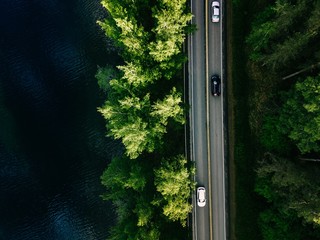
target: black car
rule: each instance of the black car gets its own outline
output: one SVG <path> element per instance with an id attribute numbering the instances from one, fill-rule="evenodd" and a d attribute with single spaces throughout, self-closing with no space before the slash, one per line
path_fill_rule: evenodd
<path id="1" fill-rule="evenodd" d="M 221 80 L 219 75 L 215 74 L 213 76 L 212 74 L 211 81 L 211 90 L 213 95 L 216 96 L 220 96 L 221 92 Z"/>

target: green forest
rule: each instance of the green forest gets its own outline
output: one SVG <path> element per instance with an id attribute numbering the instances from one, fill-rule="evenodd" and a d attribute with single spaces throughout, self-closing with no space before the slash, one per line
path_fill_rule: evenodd
<path id="1" fill-rule="evenodd" d="M 296 240 L 313 240 L 320 239 L 320 125 L 320 2 L 316 0 L 260 0 L 252 2 L 248 0 L 232 0 L 232 7 L 232 65 L 231 76 L 235 109 L 235 144 L 234 149 L 236 173 L 236 198 L 237 213 L 231 232 L 231 239 Z M 194 29 L 189 23 L 192 17 L 186 6 L 186 0 L 138 0 L 134 1 L 104 0 L 102 4 L 106 10 L 107 18 L 97 21 L 108 38 L 112 39 L 123 62 L 118 67 L 108 66 L 99 68 L 96 76 L 99 85 L 106 95 L 106 101 L 98 110 L 106 120 L 107 135 L 121 142 L 123 146 L 123 155 L 115 156 L 103 174 L 101 180 L 106 189 L 103 199 L 112 201 L 116 208 L 117 222 L 110 232 L 109 240 L 142 239 L 192 239 L 186 223 L 192 208 L 190 198 L 196 184 L 191 180 L 194 170 L 185 157 L 184 148 L 184 126 L 188 107 L 183 101 L 183 89 L 182 68 L 187 59 L 182 48 L 186 35 Z"/>
<path id="2" fill-rule="evenodd" d="M 111 200 L 116 208 L 117 222 L 110 232 L 109 240 L 144 239 L 148 240 L 165 239 L 190 239 L 190 232 L 187 226 L 187 219 L 192 210 L 191 197 L 195 184 L 192 180 L 194 170 L 185 157 L 184 142 L 184 128 L 187 111 L 187 106 L 183 101 L 183 66 L 186 61 L 186 56 L 183 52 L 183 46 L 186 36 L 192 28 L 189 24 L 192 16 L 186 6 L 186 0 L 129 0 L 102 0 L 102 4 L 107 13 L 107 18 L 97 21 L 108 39 L 112 39 L 122 60 L 122 64 L 116 67 L 111 66 L 99 67 L 96 77 L 99 85 L 106 95 L 106 101 L 98 110 L 106 120 L 107 135 L 121 142 L 123 147 L 123 154 L 114 157 L 101 177 L 101 182 L 106 188 L 106 192 L 102 197 L 106 200 Z"/>
<path id="3" fill-rule="evenodd" d="M 251 217 L 257 224 L 258 230 L 252 239 L 277 240 L 311 240 L 320 239 L 320 91 L 320 0 L 285 0 L 265 1 L 261 0 L 246 6 L 242 1 L 233 1 L 233 9 L 245 12 L 241 14 L 235 13 L 233 22 L 245 16 L 244 25 L 245 32 L 241 37 L 233 36 L 239 45 L 244 46 L 241 58 L 246 60 L 243 65 L 242 76 L 238 76 L 238 80 L 247 81 L 249 87 L 244 95 L 246 99 L 242 107 L 247 109 L 248 117 L 248 139 L 242 139 L 242 143 L 252 148 L 246 150 L 254 167 L 252 189 L 256 194 L 250 201 L 255 202 L 255 210 L 261 213 L 256 217 Z M 238 236 L 242 236 L 240 232 L 246 232 L 238 228 Z M 247 239 L 243 235 L 240 239 Z"/>

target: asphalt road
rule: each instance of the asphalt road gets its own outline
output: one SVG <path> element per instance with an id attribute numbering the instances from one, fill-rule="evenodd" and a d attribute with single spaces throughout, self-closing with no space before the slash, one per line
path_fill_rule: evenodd
<path id="1" fill-rule="evenodd" d="M 209 79 L 212 74 L 219 74 L 221 78 L 221 94 L 218 98 L 212 96 L 208 98 L 208 102 L 209 124 L 210 134 L 209 138 L 210 144 L 211 178 L 211 192 L 213 225 L 213 240 L 222 240 L 226 239 L 226 203 L 225 180 L 225 168 L 223 120 L 223 104 L 224 94 L 223 89 L 224 80 L 222 60 L 223 55 L 222 46 L 223 43 L 222 38 L 222 21 L 220 23 L 213 23 L 208 20 L 208 35 L 207 39 L 208 61 L 207 73 L 208 73 L 207 79 Z M 223 7 L 223 2 L 220 0 L 220 7 Z M 220 11 L 220 19 L 222 19 L 222 11 Z M 209 81 L 208 87 L 210 87 L 210 83 Z"/>
<path id="2" fill-rule="evenodd" d="M 201 208 L 196 205 L 196 192 L 193 197 L 194 208 L 193 215 L 193 240 L 226 240 L 226 221 L 225 180 L 225 172 L 223 118 L 223 90 L 224 78 L 222 68 L 222 15 L 219 23 L 212 23 L 210 19 L 210 6 L 212 1 L 199 1 L 191 0 L 191 10 L 194 17 L 192 21 L 197 26 L 197 30 L 193 35 L 189 37 L 189 87 L 189 101 L 191 104 L 190 118 L 191 144 L 191 158 L 195 161 L 196 169 L 196 174 L 195 179 L 198 186 L 205 186 L 207 193 L 207 203 L 205 207 Z M 211 85 L 210 78 L 212 74 L 218 74 L 221 76 L 222 88 L 221 96 L 217 97 L 212 97 L 210 89 Z M 221 0 L 220 5 L 224 6 Z"/>

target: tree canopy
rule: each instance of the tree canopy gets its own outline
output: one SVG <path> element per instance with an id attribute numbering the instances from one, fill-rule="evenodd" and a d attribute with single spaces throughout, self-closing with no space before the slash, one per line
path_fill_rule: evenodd
<path id="1" fill-rule="evenodd" d="M 283 68 L 288 67 L 294 68 L 294 65 L 303 58 L 308 60 L 309 64 L 319 61 L 319 56 L 314 52 L 320 52 L 316 45 L 312 46 L 312 44 L 319 41 L 320 17 L 320 5 L 319 1 L 305 0 L 299 0 L 295 1 L 287 0 L 277 0 L 274 5 L 270 6 L 264 11 L 258 15 L 252 25 L 252 30 L 247 39 L 247 43 L 251 50 L 250 56 L 252 60 L 256 61 L 264 65 L 273 70 L 283 70 Z M 315 51 L 306 51 L 307 46 L 311 48 Z"/>
<path id="2" fill-rule="evenodd" d="M 173 221 L 180 221 L 183 226 L 185 226 L 188 215 L 192 208 L 192 205 L 186 200 L 190 196 L 192 191 L 194 188 L 194 184 L 191 178 L 191 174 L 195 173 L 189 170 L 186 165 L 187 161 L 183 156 L 179 155 L 175 159 L 163 160 L 161 167 L 155 170 L 155 183 L 157 191 L 162 194 L 160 199 L 153 202 L 157 205 L 163 205 L 163 214 Z"/>
<path id="3" fill-rule="evenodd" d="M 293 162 L 270 154 L 267 154 L 257 170 L 257 174 L 260 179 L 256 187 L 256 191 L 263 196 L 269 201 L 274 203 L 277 208 L 281 210 L 284 215 L 291 215 L 291 212 L 295 212 L 296 215 L 303 218 L 305 222 L 311 223 L 316 225 L 320 225 L 320 201 L 319 197 L 320 191 L 320 183 L 318 179 L 316 179 L 316 173 L 311 169 L 306 168 L 304 169 Z"/>
<path id="4" fill-rule="evenodd" d="M 281 132 L 287 135 L 295 142 L 301 153 L 320 152 L 320 74 L 316 77 L 309 77 L 302 81 L 297 82 L 292 89 L 286 95 L 287 98 L 283 106 L 280 110 L 280 118 L 279 120 L 280 124 L 278 127 Z"/>
<path id="5" fill-rule="evenodd" d="M 105 103 L 98 110 L 106 120 L 107 135 L 122 141 L 126 155 L 113 158 L 101 178 L 102 184 L 109 190 L 102 198 L 112 201 L 116 207 L 118 217 L 116 225 L 112 228 L 110 240 L 145 239 L 149 240 L 164 239 L 181 239 L 181 230 L 185 225 L 188 215 L 192 208 L 189 202 L 193 185 L 190 177 L 193 172 L 188 167 L 182 155 L 175 157 L 176 151 L 171 158 L 164 158 L 163 149 L 166 149 L 164 141 L 168 134 L 177 138 L 178 143 L 182 134 L 175 134 L 181 125 L 185 123 L 185 114 L 181 90 L 182 80 L 180 76 L 182 71 L 182 64 L 186 61 L 186 57 L 182 50 L 188 23 L 191 19 L 191 14 L 186 11 L 186 0 L 161 0 L 157 1 L 143 0 L 103 0 L 102 4 L 108 12 L 108 17 L 98 22 L 108 38 L 113 39 L 123 60 L 123 64 L 115 70 L 108 66 L 98 69 L 96 76 L 98 83 L 107 96 Z M 178 220 L 181 224 L 175 225 Z M 171 234 L 174 229 L 175 234 Z"/>
<path id="6" fill-rule="evenodd" d="M 261 1 L 261 7 L 268 6 L 255 16 L 251 26 L 251 30 L 246 39 L 248 57 L 247 69 L 250 75 L 251 86 L 249 99 L 250 103 L 250 123 L 253 127 L 259 144 L 256 153 L 257 159 L 262 159 L 257 167 L 256 192 L 266 200 L 265 209 L 260 213 L 259 226 L 264 240 L 279 239 L 319 239 L 320 221 L 319 196 L 319 164 L 314 162 L 301 162 L 301 159 L 313 158 L 318 159 L 320 151 L 320 141 L 319 82 L 320 78 L 318 68 L 320 60 L 320 51 L 319 47 L 320 35 L 320 2 L 316 0 L 276 0 L 271 2 Z"/>
<path id="7" fill-rule="evenodd" d="M 172 1 L 162 0 L 148 7 L 155 24 L 150 31 L 145 31 L 142 20 L 138 17 L 138 3 L 128 1 L 104 0 L 102 3 L 111 15 L 99 23 L 109 37 L 113 38 L 121 48 L 125 64 L 118 67 L 119 73 L 115 74 L 108 69 L 99 69 L 97 76 L 100 85 L 107 90 L 108 98 L 104 105 L 98 109 L 107 121 L 108 136 L 112 136 L 116 139 L 121 139 L 126 149 L 126 154 L 131 158 L 136 158 L 144 152 L 153 152 L 156 145 L 162 145 L 162 137 L 167 131 L 167 124 L 170 119 L 181 124 L 185 123 L 181 95 L 174 86 L 169 93 L 161 94 L 149 91 L 159 85 L 165 80 L 172 78 L 185 60 L 182 53 L 182 44 L 184 40 L 187 23 L 191 18 L 191 14 L 186 12 L 185 0 L 178 0 Z M 110 79 L 110 73 L 117 77 L 108 81 L 103 79 Z M 134 11 L 127 11 L 132 7 Z"/>

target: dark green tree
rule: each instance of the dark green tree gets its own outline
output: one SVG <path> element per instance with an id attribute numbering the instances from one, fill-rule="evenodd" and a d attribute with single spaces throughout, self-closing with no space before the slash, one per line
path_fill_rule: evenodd
<path id="1" fill-rule="evenodd" d="M 264 240 L 298 240 L 302 239 L 301 228 L 299 228 L 298 222 L 295 216 L 280 213 L 277 209 L 271 208 L 262 212 L 259 217 L 259 225 L 262 231 L 262 235 Z"/>
<path id="2" fill-rule="evenodd" d="M 295 142 L 301 153 L 320 152 L 320 76 L 315 77 L 309 77 L 303 81 L 297 82 L 292 90 L 289 91 L 286 95 L 287 99 L 280 111 L 280 116 L 278 130 L 287 135 Z"/>
<path id="3" fill-rule="evenodd" d="M 280 130 L 278 129 L 280 128 L 279 123 L 279 114 L 276 112 L 272 112 L 265 116 L 263 122 L 261 129 L 261 133 L 259 137 L 259 139 L 262 145 L 265 149 L 267 151 L 268 151 L 282 155 L 288 154 L 292 147 L 291 148 L 292 145 L 289 139 L 286 134 L 285 134 Z"/>
<path id="4" fill-rule="evenodd" d="M 151 204 L 153 196 L 153 192 L 150 192 L 150 189 L 147 190 L 147 179 L 150 179 L 152 174 L 150 167 L 145 164 L 141 164 L 141 160 L 132 160 L 125 157 L 117 157 L 112 159 L 112 160 L 108 167 L 104 172 L 101 178 L 101 183 L 109 190 L 102 197 L 107 200 L 111 200 L 115 206 L 117 211 L 117 224 L 112 228 L 111 233 L 110 240 L 119 239 L 155 239 L 153 240 L 159 239 L 160 233 L 158 223 L 155 223 L 154 218 L 156 207 Z"/>
<path id="5" fill-rule="evenodd" d="M 110 80 L 111 80 L 117 77 L 117 72 L 113 67 L 108 65 L 109 66 L 102 67 L 98 67 L 98 68 L 97 72 L 95 76 L 98 82 L 99 87 L 105 92 L 107 92 L 109 88 L 109 84 Z"/>
<path id="6" fill-rule="evenodd" d="M 141 192 L 143 191 L 146 184 L 146 177 L 148 176 L 143 168 L 138 164 L 137 160 L 130 160 L 125 157 L 114 157 L 101 177 L 101 182 L 106 188 L 110 190 L 106 195 L 103 195 L 103 197 L 109 200 L 117 200 L 122 197 L 126 199 L 131 196 L 127 197 L 128 192 L 132 191 Z"/>
<path id="7" fill-rule="evenodd" d="M 320 18 L 320 5 L 319 1 L 311 0 L 310 1 L 302 0 L 293 1 L 287 0 L 277 0 L 274 4 L 258 15 L 252 26 L 252 30 L 247 39 L 248 46 L 251 50 L 250 56 L 252 60 L 256 61 L 266 66 L 270 69 L 276 71 L 293 65 L 302 58 L 314 59 L 314 51 L 306 52 L 306 47 L 310 48 L 314 47 L 311 44 L 319 38 Z"/>
<path id="8" fill-rule="evenodd" d="M 260 164 L 261 164 L 257 170 L 257 175 L 258 179 L 256 187 L 256 192 L 263 196 L 278 209 L 281 209 L 281 213 L 285 215 L 292 215 L 293 211 L 297 217 L 303 218 L 305 222 L 314 224 L 316 226 L 320 226 L 320 201 L 319 197 L 320 191 L 320 187 L 318 179 L 315 179 L 315 173 L 312 173 L 313 169 L 304 168 L 296 163 L 280 158 L 268 153 Z"/>

